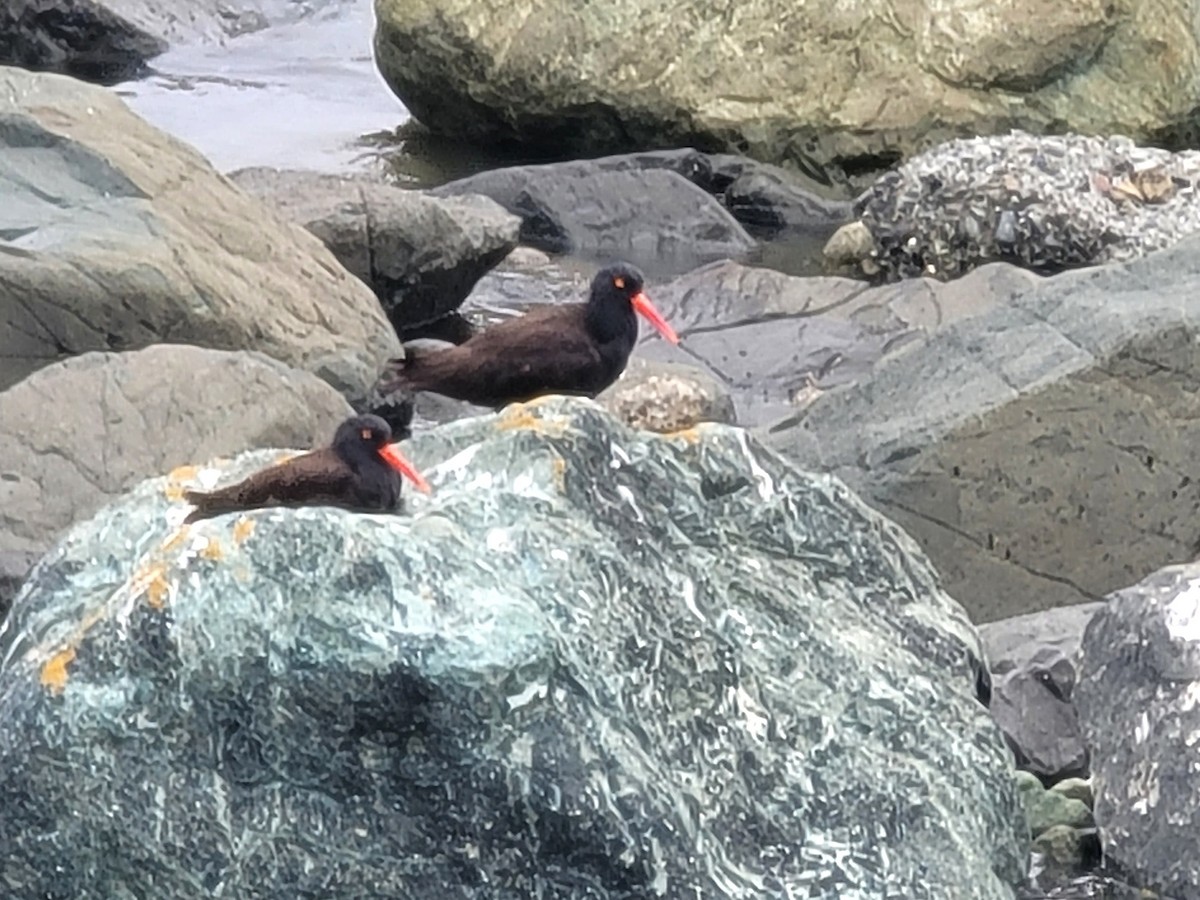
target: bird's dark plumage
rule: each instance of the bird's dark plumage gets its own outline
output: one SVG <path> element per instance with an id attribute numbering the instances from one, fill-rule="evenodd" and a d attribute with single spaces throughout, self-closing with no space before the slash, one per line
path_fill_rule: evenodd
<path id="1" fill-rule="evenodd" d="M 393 376 L 386 382 L 386 390 L 426 391 L 493 408 L 547 394 L 571 394 L 593 397 L 615 381 L 625 368 L 639 333 L 636 312 L 648 318 L 668 340 L 678 343 L 677 337 L 643 293 L 644 277 L 634 266 L 617 263 L 602 270 L 594 277 L 587 302 L 533 309 L 526 314 L 494 326 L 449 349 L 411 354 L 405 359 L 393 361 Z"/>
<path id="2" fill-rule="evenodd" d="M 392 434 L 390 426 L 378 416 L 362 415 L 347 419 L 337 429 L 331 446 L 315 450 L 261 470 L 235 484 L 211 491 L 184 491 L 184 499 L 197 507 L 184 519 L 187 523 L 230 512 L 274 506 L 303 506 L 326 505 L 364 511 L 390 511 L 398 505 L 401 491 L 401 475 L 408 477 L 424 490 L 429 489 L 425 481 L 391 444 Z"/>

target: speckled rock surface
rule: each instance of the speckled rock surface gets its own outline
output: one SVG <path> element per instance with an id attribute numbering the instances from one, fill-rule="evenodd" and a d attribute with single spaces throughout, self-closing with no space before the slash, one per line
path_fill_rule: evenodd
<path id="1" fill-rule="evenodd" d="M 1200 237 L 1189 238 L 1172 248 L 1131 262 L 1034 279 L 990 310 L 942 326 L 877 363 L 865 379 L 820 396 L 792 419 L 766 429 L 765 441 L 809 469 L 834 472 L 919 541 L 944 577 L 948 591 L 963 603 L 977 623 L 1099 599 L 1172 562 L 1195 557 L 1200 516 L 1200 484 L 1194 476 L 1194 448 L 1200 438 L 1200 360 L 1195 351 L 1200 320 Z"/>
<path id="2" fill-rule="evenodd" d="M 63 357 L 91 351 L 127 351 L 162 342 L 188 343 L 226 350 L 255 350 L 322 377 L 352 401 L 365 397 L 387 359 L 400 353 L 398 340 L 372 291 L 345 270 L 318 238 L 232 186 L 198 152 L 134 115 L 115 93 L 65 77 L 0 67 L 0 248 L 0 389 Z"/>
<path id="3" fill-rule="evenodd" d="M 29 568 L 50 548 L 64 529 L 93 515 L 100 507 L 142 480 L 183 464 L 198 455 L 203 458 L 283 443 L 306 447 L 326 444 L 338 424 L 353 411 L 342 396 L 316 376 L 286 366 L 261 354 L 212 350 L 186 345 L 157 344 L 139 351 L 83 354 L 43 368 L 0 395 L 0 619 Z"/>
<path id="4" fill-rule="evenodd" d="M 1037 136 L 1019 133 L 951 141 L 919 155 L 879 179 L 855 204 L 855 213 L 872 237 L 861 267 L 888 280 L 924 275 L 950 279 L 988 261 L 1010 262 L 1044 273 L 1135 258 L 1167 247 L 1200 230 L 1200 206 L 1196 187 L 1200 177 L 1200 151 L 1173 153 L 1153 147 L 1140 147 L 1126 137 L 1095 137 L 1072 134 Z"/>
<path id="5" fill-rule="evenodd" d="M 266 899 L 319 895 L 423 898 L 434 883 L 448 896 L 503 898 L 753 898 L 792 895 L 1009 900 L 1025 869 L 1027 839 L 1003 741 L 974 692 L 979 650 L 974 631 L 910 540 L 831 479 L 802 474 L 737 429 L 712 425 L 670 440 L 624 428 L 588 401 L 554 399 L 420 433 L 405 449 L 436 487 L 432 498 L 409 496 L 405 515 L 370 517 L 321 508 L 221 517 L 181 532 L 180 481 L 150 480 L 73 532 L 38 569 L 0 634 L 0 884 L 8 897 L 186 896 L 217 891 Z M 243 472 L 274 455 L 243 455 L 232 467 Z"/>
<path id="6" fill-rule="evenodd" d="M 1195 764 L 1196 735 L 1200 732 L 1200 708 L 1195 700 L 1200 689 L 1200 564 L 1170 566 L 1111 596 L 1105 608 L 1092 619 L 1084 635 L 1081 680 L 1076 691 L 1076 703 L 1092 755 L 1094 811 L 1105 853 L 1138 884 L 1181 900 L 1200 898 L 1200 859 L 1195 852 L 1196 835 L 1200 833 L 1200 775 Z"/>
<path id="7" fill-rule="evenodd" d="M 598 395 L 596 400 L 620 420 L 633 427 L 664 433 L 685 430 L 704 422 L 735 423 L 734 404 L 727 388 L 716 379 L 694 366 L 643 360 L 635 357 L 631 359 L 617 382 Z"/>

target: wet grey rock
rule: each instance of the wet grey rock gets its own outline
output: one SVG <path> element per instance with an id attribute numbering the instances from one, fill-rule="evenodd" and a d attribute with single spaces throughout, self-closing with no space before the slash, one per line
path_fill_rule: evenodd
<path id="1" fill-rule="evenodd" d="M 805 467 L 837 474 L 918 540 L 977 623 L 1096 600 L 1172 562 L 1195 557 L 1200 487 L 1194 476 L 1200 378 L 1195 351 L 1200 310 L 1200 238 L 1191 238 L 1168 250 L 1129 263 L 1029 280 L 1004 296 L 1001 305 L 943 325 L 875 365 L 867 378 L 822 395 L 792 418 L 771 427 L 764 440 Z"/>
<path id="2" fill-rule="evenodd" d="M 289 0 L 6 0 L 0 7 L 0 65 L 13 65 L 40 71 L 53 71 L 108 85 L 140 75 L 146 64 L 173 45 L 185 43 L 208 43 L 300 18 L 327 4 L 294 3 Z"/>
<path id="3" fill-rule="evenodd" d="M 283 216 L 303 226 L 323 240 L 347 270 L 372 287 L 402 339 L 416 327 L 441 318 L 458 307 L 483 275 L 516 248 L 521 221 L 485 196 L 465 195 L 442 198 L 364 178 L 257 167 L 230 173 L 230 179 L 242 189 L 273 205 Z"/>
<path id="4" fill-rule="evenodd" d="M 725 205 L 737 220 L 759 235 L 775 237 L 785 233 L 810 233 L 831 236 L 840 226 L 853 219 L 853 207 L 850 201 L 829 200 L 804 190 L 782 171 L 765 171 L 760 169 L 748 171 L 740 176 L 724 190 Z"/>
<path id="5" fill-rule="evenodd" d="M 1038 776 L 1047 785 L 1087 773 L 1089 758 L 1071 696 L 1078 679 L 1078 658 L 1084 629 L 1103 603 L 1088 603 L 1023 615 L 982 625 L 979 630 L 986 649 L 993 680 L 993 697 L 990 709 L 1012 747 L 1018 766 Z"/>
<path id="6" fill-rule="evenodd" d="M 487 195 L 521 218 L 521 242 L 554 253 L 572 253 L 600 259 L 622 258 L 655 272 L 679 273 L 716 258 L 744 258 L 758 245 L 717 199 L 676 170 L 702 157 L 678 154 L 670 158 L 672 165 L 635 167 L 635 158 L 625 157 L 610 165 L 590 162 L 502 169 L 458 181 L 434 190 L 435 195 L 451 195 L 467 191 Z"/>
<path id="7" fill-rule="evenodd" d="M 161 37 L 145 30 L 107 6 L 88 0 L 8 0 L 0 9 L 0 64 L 41 71 L 55 71 L 104 84 L 111 84 L 135 76 L 144 69 L 147 62 L 167 49 L 168 43 Z"/>
<path id="8" fill-rule="evenodd" d="M 696 364 L 727 386 L 734 399 L 739 425 L 760 426 L 791 420 L 825 391 L 866 378 L 881 359 L 900 351 L 922 333 L 1002 303 L 1012 292 L 1029 283 L 1033 276 L 1008 266 L 994 266 L 956 284 L 922 280 L 872 288 L 859 280 L 833 277 L 792 277 L 773 270 L 719 261 L 694 270 L 667 283 L 649 285 L 648 293 L 683 339 L 683 345 L 674 348 L 645 329 L 634 353 L 643 358 Z"/>
<path id="9" fill-rule="evenodd" d="M 72 525 L 93 515 L 100 507 L 144 479 L 197 459 L 279 444 L 309 447 L 326 443 L 339 422 L 352 411 L 335 389 L 311 374 L 292 369 L 259 353 L 217 351 L 184 345 L 161 344 L 126 353 L 88 353 L 44 368 L 0 394 L 0 618 L 32 564 Z"/>
<path id="10" fill-rule="evenodd" d="M 353 402 L 365 396 L 387 359 L 400 353 L 397 339 L 372 291 L 344 270 L 319 239 L 233 186 L 192 149 L 134 115 L 112 92 L 61 76 L 0 67 L 0 339 L 0 390 L 59 358 L 91 351 L 126 351 L 162 342 L 187 343 L 227 350 L 255 350 L 323 378 Z"/>
<path id="11" fill-rule="evenodd" d="M 1024 871 L 1028 845 L 1005 747 L 972 688 L 980 649 L 972 627 L 910 540 L 833 480 L 802 474 L 739 430 L 706 425 L 690 441 L 628 431 L 588 401 L 557 399 L 419 434 L 405 449 L 435 484 L 433 497 L 409 496 L 405 515 L 367 516 L 328 509 L 254 511 L 176 530 L 187 506 L 169 499 L 181 482 L 149 480 L 72 532 L 37 569 L 0 635 L 0 882 L 8 896 L 190 896 L 198 883 L 271 899 L 337 891 L 384 897 L 423 896 L 434 883 L 446 894 L 508 898 L 754 898 L 791 893 L 1009 900 Z M 230 478 L 272 458 L 256 452 L 221 468 Z"/>
<path id="12" fill-rule="evenodd" d="M 1200 567 L 1193 563 L 1166 567 L 1130 587 L 1115 592 L 1088 625 L 1082 644 L 1083 662 L 1075 699 L 1086 738 L 1091 749 L 1096 818 L 1105 852 L 1137 884 L 1183 900 L 1200 898 L 1200 861 L 1194 852 L 1195 835 L 1200 833 L 1200 778 L 1191 749 L 1200 725 L 1200 712 L 1195 701 L 1200 677 L 1195 664 L 1200 651 Z"/>

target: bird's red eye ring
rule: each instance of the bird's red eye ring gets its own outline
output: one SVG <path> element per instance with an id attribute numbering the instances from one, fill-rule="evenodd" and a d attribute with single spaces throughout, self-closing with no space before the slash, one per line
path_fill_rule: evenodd
<path id="1" fill-rule="evenodd" d="M 620 276 L 616 276 L 613 280 L 614 286 L 619 289 L 624 289 L 626 284 L 624 277 Z"/>
<path id="2" fill-rule="evenodd" d="M 372 430 L 368 428 L 363 428 L 360 433 L 363 440 L 370 440 L 373 435 Z"/>

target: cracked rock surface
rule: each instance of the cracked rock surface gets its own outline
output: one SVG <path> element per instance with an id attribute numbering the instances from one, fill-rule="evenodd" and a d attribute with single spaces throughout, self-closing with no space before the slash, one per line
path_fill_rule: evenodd
<path id="1" fill-rule="evenodd" d="M 508 255 L 517 244 L 520 220 L 487 197 L 476 195 L 438 197 L 422 191 L 408 190 L 362 176 L 353 177 L 257 167 L 238 171 L 228 176 L 242 189 L 274 205 L 283 216 L 302 225 L 322 240 L 346 268 L 375 291 L 397 332 L 404 338 L 409 329 L 435 320 L 457 309 L 483 275 Z"/>
<path id="2" fill-rule="evenodd" d="M 103 504 L 145 478 L 194 461 L 262 446 L 309 447 L 327 442 L 339 422 L 353 411 L 342 397 L 322 380 L 256 353 L 209 350 L 187 345 L 158 345 L 128 353 L 88 353 L 44 368 L 0 395 L 0 617 L 31 564 L 47 550 L 62 530 L 93 514 Z"/>
<path id="3" fill-rule="evenodd" d="M 400 353 L 397 338 L 373 293 L 343 268 L 319 239 L 231 185 L 194 150 L 138 118 L 111 92 L 65 77 L 0 67 L 0 345 L 0 390 L 54 360 L 88 351 L 130 350 L 165 341 L 232 350 L 253 349 L 322 377 L 352 401 L 365 397 L 386 359 Z"/>
<path id="4" fill-rule="evenodd" d="M 260 510 L 178 527 L 188 505 L 173 499 L 185 482 L 243 475 L 276 455 L 261 450 L 184 476 L 149 479 L 72 531 L 36 570 L 0 632 L 0 891 L 6 897 L 331 897 L 450 898 L 593 900 L 750 900 L 790 896 L 1010 900 L 1027 867 L 1028 835 L 1003 739 L 975 694 L 981 647 L 974 629 L 910 538 L 830 477 L 803 473 L 740 429 L 711 424 L 672 439 L 626 428 L 591 401 L 556 398 L 418 433 L 404 448 L 434 485 L 432 496 L 406 492 L 403 515 L 359 515 L 336 509 Z"/>
<path id="5" fill-rule="evenodd" d="M 1177 246 L 1133 262 L 1032 280 L 998 307 L 944 326 L 880 362 L 862 381 L 822 395 L 791 421 L 768 430 L 765 440 L 805 465 L 837 474 L 920 541 L 976 623 L 1091 600 L 1128 585 L 1167 564 L 1195 557 L 1200 486 L 1196 479 L 1195 450 L 1200 433 L 1200 238 L 1189 238 Z"/>

